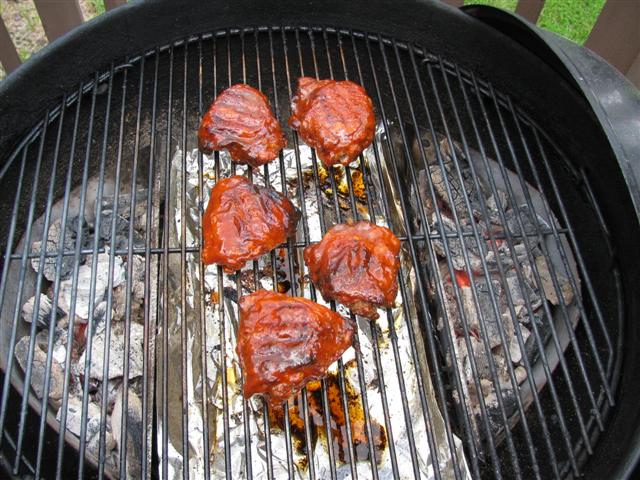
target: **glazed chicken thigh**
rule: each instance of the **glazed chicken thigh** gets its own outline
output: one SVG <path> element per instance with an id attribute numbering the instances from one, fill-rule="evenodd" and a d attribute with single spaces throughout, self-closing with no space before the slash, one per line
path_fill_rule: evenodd
<path id="1" fill-rule="evenodd" d="M 240 303 L 240 319 L 237 336 L 237 350 L 244 377 L 243 395 L 247 398 L 259 393 L 271 406 L 277 406 L 299 391 L 308 381 L 322 378 L 331 364 L 337 360 L 352 343 L 354 326 L 351 321 L 323 306 L 304 298 L 292 297 L 269 291 L 262 290 L 241 298 Z"/>
<path id="2" fill-rule="evenodd" d="M 240 163 L 244 163 L 256 167 L 264 164 L 276 158 L 279 152 L 286 144 L 281 128 L 270 107 L 267 98 L 259 91 L 245 84 L 236 84 L 221 92 L 202 119 L 198 133 L 199 147 L 202 152 L 207 154 L 224 149 L 228 150 L 233 160 Z"/>
<path id="3" fill-rule="evenodd" d="M 373 141 L 375 126 L 375 119 L 372 102 L 363 87 L 351 81 L 317 80 L 307 77 L 298 78 L 298 88 L 292 102 L 292 115 L 289 120 L 290 126 L 298 131 L 303 140 L 317 151 L 319 157 L 325 166 L 337 164 L 348 165 Z"/>
<path id="4" fill-rule="evenodd" d="M 397 274 L 400 265 L 399 260 L 400 240 L 387 228 L 362 221 L 354 224 L 339 224 L 330 229 L 318 244 L 307 246 L 304 251 L 304 260 L 308 266 L 310 279 L 320 291 L 326 301 L 335 300 L 350 308 L 353 313 L 373 319 L 378 318 L 377 307 L 392 307 L 398 291 Z"/>
<path id="5" fill-rule="evenodd" d="M 234 176 L 218 181 L 212 189 L 208 205 L 202 220 L 204 245 L 202 251 L 202 261 L 206 264 L 214 263 L 222 266 L 229 271 L 240 269 L 246 262 L 257 258 L 273 249 L 295 234 L 296 226 L 301 214 L 285 196 L 268 187 L 263 187 L 251 184 L 244 176 Z"/>

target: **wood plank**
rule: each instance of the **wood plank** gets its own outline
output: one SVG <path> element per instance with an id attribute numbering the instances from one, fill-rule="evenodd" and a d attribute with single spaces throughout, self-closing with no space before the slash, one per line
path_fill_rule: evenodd
<path id="1" fill-rule="evenodd" d="M 605 5 L 585 44 L 589 48 L 602 57 L 622 72 L 627 72 L 640 52 L 640 1 L 634 0 L 608 0 Z"/>
<path id="2" fill-rule="evenodd" d="M 10 73 L 21 65 L 21 60 L 9 33 L 2 19 L 0 19 L 0 61 L 6 73 Z"/>
<path id="3" fill-rule="evenodd" d="M 105 9 L 107 10 L 111 10 L 126 3 L 126 0 L 104 0 Z"/>
<path id="4" fill-rule="evenodd" d="M 640 90 L 640 54 L 639 52 L 634 61 L 629 69 L 626 74 L 627 78 Z"/>
<path id="5" fill-rule="evenodd" d="M 545 0 L 519 0 L 516 7 L 515 12 L 534 24 L 536 23 L 541 13 L 544 6 Z"/>
<path id="6" fill-rule="evenodd" d="M 78 0 L 34 0 L 35 5 L 41 20 L 47 37 L 50 42 L 83 23 L 84 19 L 79 5 Z"/>
<path id="7" fill-rule="evenodd" d="M 446 3 L 450 5 L 455 7 L 459 7 L 464 5 L 464 0 L 442 0 Z"/>

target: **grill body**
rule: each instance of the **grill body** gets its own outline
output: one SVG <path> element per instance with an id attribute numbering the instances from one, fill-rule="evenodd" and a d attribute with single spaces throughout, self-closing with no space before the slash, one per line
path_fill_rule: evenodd
<path id="1" fill-rule="evenodd" d="M 176 2 L 130 5 L 68 37 L 9 78 L 2 92 L 3 112 L 0 151 L 4 160 L 0 204 L 8 221 L 0 228 L 4 257 L 3 266 L 23 260 L 8 239 L 19 239 L 29 228 L 29 220 L 41 217 L 53 200 L 64 197 L 65 181 L 48 184 L 53 168 L 64 173 L 71 151 L 77 151 L 68 183 L 74 189 L 88 172 L 130 170 L 153 186 L 156 172 L 145 159 L 166 159 L 170 150 L 156 151 L 152 131 L 166 131 L 166 147 L 190 147 L 201 111 L 211 101 L 216 90 L 247 77 L 255 84 L 258 70 L 266 90 L 279 98 L 277 117 L 288 117 L 287 81 L 304 72 L 361 80 L 372 95 L 389 133 L 403 141 L 388 147 L 397 180 L 409 184 L 415 173 L 406 158 L 406 145 L 415 126 L 427 124 L 426 111 L 432 112 L 435 130 L 474 144 L 492 145 L 511 170 L 522 168 L 521 177 L 543 189 L 575 253 L 583 284 L 585 322 L 594 325 L 593 340 L 583 327 L 576 330 L 578 349 L 567 351 L 566 362 L 573 373 L 579 371 L 581 361 L 594 390 L 595 407 L 606 429 L 601 435 L 589 408 L 589 392 L 556 371 L 554 378 L 569 427 L 565 432 L 552 418 L 559 408 L 548 387 L 539 396 L 541 415 L 528 408 L 527 418 L 535 425 L 549 420 L 548 433 L 536 428 L 528 439 L 517 418 L 514 433 L 488 447 L 486 457 L 477 458 L 470 443 L 464 445 L 474 473 L 507 476 L 596 474 L 632 463 L 638 418 L 634 406 L 639 383 L 636 378 L 638 327 L 625 319 L 637 318 L 638 304 L 632 293 L 640 283 L 632 256 L 640 234 L 632 196 L 601 126 L 578 91 L 556 71 L 527 50 L 487 26 L 439 4 L 408 2 L 405 9 L 376 3 L 322 6 L 241 2 L 232 6 L 187 4 L 176 18 Z M 23 471 L 55 469 L 64 479 L 78 474 L 79 461 L 73 447 L 61 448 L 57 433 L 49 426 L 45 430 L 35 411 L 26 411 L 18 393 L 6 390 L 4 451 L 7 459 Z M 147 384 L 144 454 L 151 471 L 163 471 L 154 454 L 154 384 Z M 160 271 L 170 255 L 185 255 L 181 247 L 150 239 L 140 251 L 128 247 L 118 254 L 137 254 L 159 259 Z M 525 150 L 517 142 L 548 154 L 541 164 L 530 164 Z M 464 418 L 453 415 L 446 427 L 464 438 Z M 410 232 L 402 239 L 408 248 L 418 248 L 421 232 Z M 483 100 L 465 112 L 464 93 L 475 93 Z M 404 212 L 410 210 L 409 191 L 400 187 L 397 193 Z M 420 314 L 424 336 L 432 333 L 426 304 Z M 137 163 L 125 166 L 121 151 L 137 152 Z M 148 356 L 150 361 L 168 368 L 168 358 Z M 415 263 L 416 271 L 428 282 L 429 269 Z M 442 389 L 454 377 L 432 378 Z M 15 442 L 21 443 L 22 463 L 14 458 Z M 113 35 L 113 27 L 126 24 L 124 37 Z M 553 448 L 572 450 L 550 459 Z M 144 380 L 154 381 L 153 368 L 148 366 Z M 471 118 L 476 118 L 481 130 L 475 135 Z M 156 386 L 163 383 L 162 368 L 155 377 Z M 602 359 L 603 373 L 598 373 L 596 358 Z M 615 400 L 615 407 L 606 398 L 606 388 Z M 410 114 L 414 102 L 423 113 Z M 444 365 L 430 363 L 432 374 Z M 531 445 L 546 445 L 530 455 Z M 448 409 L 446 396 L 441 397 L 441 408 Z M 166 404 L 155 407 L 166 416 Z M 58 134 L 61 113 L 66 119 Z M 511 147 L 518 161 L 509 160 Z M 485 119 L 480 103 L 488 105 Z"/>

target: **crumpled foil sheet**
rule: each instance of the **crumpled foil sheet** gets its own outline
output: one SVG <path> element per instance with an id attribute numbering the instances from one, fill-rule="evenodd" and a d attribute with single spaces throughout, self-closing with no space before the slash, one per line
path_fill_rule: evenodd
<path id="1" fill-rule="evenodd" d="M 265 432 L 264 408 L 261 398 L 242 399 L 241 370 L 235 350 L 238 317 L 237 288 L 240 283 L 243 296 L 255 290 L 253 265 L 249 264 L 237 276 L 222 272 L 216 265 L 205 266 L 203 279 L 200 274 L 199 253 L 186 253 L 186 284 L 181 287 L 182 267 L 179 254 L 169 254 L 167 277 L 168 296 L 161 301 L 167 303 L 168 359 L 167 369 L 168 415 L 166 422 L 162 415 L 163 389 L 163 331 L 161 314 L 156 342 L 157 375 L 156 392 L 157 401 L 159 472 L 163 471 L 163 430 L 168 429 L 167 463 L 169 479 L 182 478 L 184 469 L 188 469 L 189 478 L 204 478 L 205 462 L 209 462 L 211 478 L 225 477 L 225 415 L 228 420 L 231 479 L 246 478 L 247 462 L 250 453 L 252 477 L 258 479 L 269 478 L 266 443 L 267 435 L 271 443 L 273 478 L 288 477 L 287 435 L 272 422 L 270 432 Z M 401 406 L 403 401 L 392 338 L 386 314 L 383 310 L 377 323 L 357 317 L 363 379 L 359 378 L 354 347 L 349 348 L 342 357 L 344 379 L 361 399 L 361 384 L 365 387 L 371 423 L 383 426 L 389 440 L 379 386 L 383 375 L 395 451 L 400 478 L 414 478 L 407 428 L 412 428 L 420 479 L 436 479 L 433 468 L 434 456 L 429 443 L 417 378 L 421 374 L 441 478 L 453 478 L 453 461 L 457 464 L 463 478 L 470 478 L 461 442 L 456 436 L 452 447 L 447 441 L 444 424 L 432 387 L 413 298 L 403 299 L 399 293 L 392 315 L 398 358 L 406 390 L 405 396 L 410 418 L 406 419 Z M 278 191 L 284 191 L 299 209 L 301 192 L 307 213 L 298 226 L 297 241 L 305 241 L 302 222 L 307 221 L 309 242 L 319 241 L 322 236 L 320 217 L 322 212 L 327 229 L 337 222 L 334 195 L 338 196 L 342 222 L 351 218 L 345 179 L 336 178 L 337 193 L 330 188 L 328 174 L 319 164 L 315 170 L 311 149 L 302 144 L 298 149 L 288 148 L 283 151 L 283 162 L 275 161 L 268 164 L 269 184 Z M 170 247 L 196 247 L 199 243 L 199 209 L 206 209 L 210 190 L 215 182 L 217 164 L 220 177 L 247 173 L 245 166 L 233 165 L 225 151 L 218 158 L 203 156 L 203 192 L 200 191 L 198 150 L 188 151 L 185 158 L 179 148 L 172 158 L 168 209 L 172 221 L 168 231 Z M 294 478 L 309 478 L 307 461 L 311 458 L 317 479 L 331 478 L 327 440 L 319 435 L 308 456 L 293 438 Z M 374 213 L 382 215 L 382 181 L 388 190 L 393 185 L 385 166 L 382 150 L 378 148 L 380 172 L 377 168 L 372 146 L 363 155 L 372 184 Z M 310 288 L 301 256 L 302 248 L 295 248 L 294 277 L 286 279 L 296 287 L 295 295 L 310 297 Z M 258 259 L 258 288 L 274 289 L 270 257 Z M 379 479 L 394 478 L 388 444 L 376 465 Z M 404 280 L 412 298 L 414 290 L 414 273 L 408 255 L 403 251 L 402 258 Z M 396 233 L 404 232 L 398 200 L 390 197 L 392 228 Z M 352 478 L 350 464 L 339 461 L 335 442 L 333 446 L 337 479 Z M 368 459 L 355 462 L 358 479 L 372 478 L 372 465 Z M 253 183 L 265 184 L 264 169 L 253 170 Z M 207 408 L 209 445 L 204 444 L 204 404 Z M 187 349 L 183 352 L 181 335 L 182 322 L 187 322 Z M 368 218 L 367 202 L 359 200 L 358 210 L 362 218 Z M 415 333 L 417 359 L 411 349 L 409 321 Z M 227 408 L 225 412 L 222 379 L 223 368 L 227 379 Z M 183 420 L 187 419 L 187 459 L 184 458 Z M 374 338 L 378 338 L 381 372 L 376 367 Z M 188 411 L 183 413 L 182 388 L 186 382 Z M 182 174 L 186 174 L 185 213 L 182 204 Z M 384 216 L 369 219 L 381 225 L 387 225 Z M 187 378 L 182 378 L 182 359 L 187 361 Z M 202 346 L 206 349 L 206 374 L 202 364 Z M 181 309 L 183 290 L 186 297 L 186 312 Z M 408 319 L 403 313 L 402 300 L 407 302 Z M 371 325 L 379 326 L 376 337 L 372 336 Z M 182 238 L 182 221 L 186 223 L 186 238 Z M 337 310 L 348 317 L 348 311 L 339 305 Z M 379 142 L 384 132 L 379 128 L 376 136 Z M 297 183 L 298 171 L 302 172 L 303 182 Z M 334 373 L 338 370 L 337 361 L 329 370 Z M 245 423 L 250 430 L 249 438 L 245 438 Z M 221 327 L 226 341 L 221 344 Z M 318 294 L 318 303 L 325 304 Z"/>

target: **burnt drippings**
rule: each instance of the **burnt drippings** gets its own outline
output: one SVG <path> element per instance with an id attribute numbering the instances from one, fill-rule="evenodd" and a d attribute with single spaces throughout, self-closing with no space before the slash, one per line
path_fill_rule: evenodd
<path id="1" fill-rule="evenodd" d="M 338 374 L 330 373 L 326 378 L 331 436 L 333 450 L 340 462 L 346 463 L 349 458 L 349 449 L 347 423 L 347 417 L 350 425 L 351 440 L 356 461 L 368 461 L 373 450 L 376 462 L 380 463 L 387 444 L 386 429 L 372 418 L 371 422 L 373 449 L 370 448 L 361 396 L 347 379 L 344 380 L 347 409 L 345 413 Z M 322 402 L 322 394 L 321 381 L 311 381 L 306 385 L 308 409 L 308 422 L 313 450 L 319 436 L 327 442 L 324 410 Z M 307 454 L 307 443 L 303 416 L 302 399 L 300 394 L 288 402 L 289 420 L 290 428 L 295 447 L 302 456 Z M 270 413 L 271 425 L 284 430 L 284 408 L 271 408 Z"/>
<path id="2" fill-rule="evenodd" d="M 340 165 L 336 165 L 330 168 L 326 168 L 321 165 L 317 165 L 317 182 L 320 189 L 329 201 L 333 201 L 333 187 L 332 183 L 335 185 L 338 203 L 341 209 L 346 211 L 351 210 L 349 185 L 347 175 L 347 169 Z M 361 215 L 368 218 L 366 186 L 363 175 L 359 169 L 351 168 L 349 171 L 352 189 L 355 201 L 355 205 Z M 315 174 L 314 169 L 307 169 L 302 172 L 303 187 L 310 188 L 315 184 Z"/>

